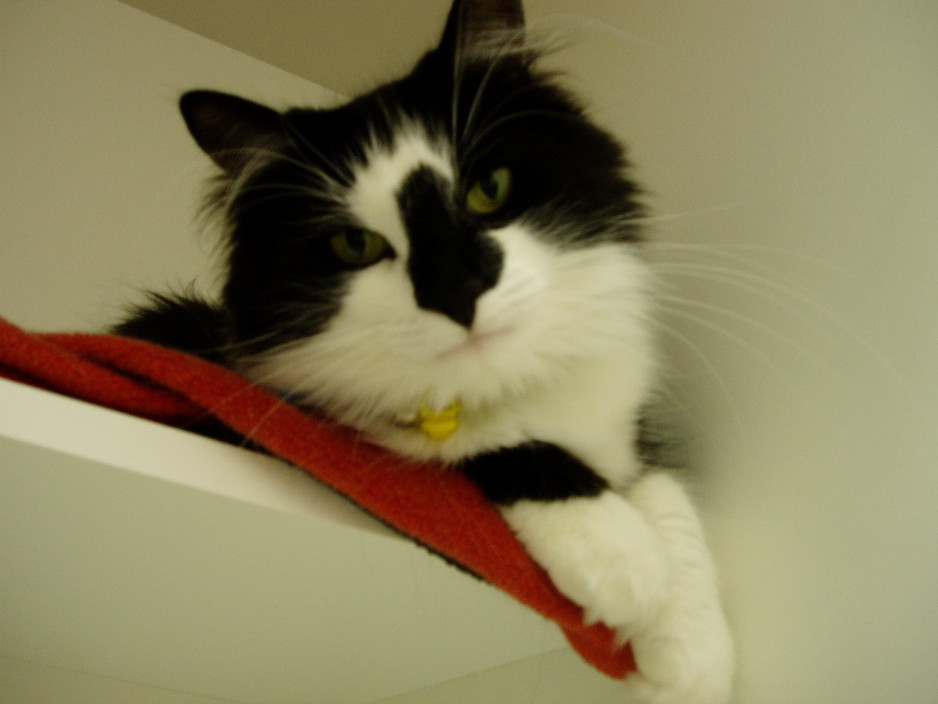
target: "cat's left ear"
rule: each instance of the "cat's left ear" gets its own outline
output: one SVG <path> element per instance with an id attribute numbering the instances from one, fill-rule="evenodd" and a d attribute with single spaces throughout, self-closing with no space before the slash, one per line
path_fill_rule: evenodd
<path id="1" fill-rule="evenodd" d="M 282 128 L 281 115 L 275 110 L 251 101 L 232 95 L 214 91 L 198 90 L 185 93 L 180 100 L 180 110 L 191 134 L 203 151 L 231 176 L 235 176 L 251 161 L 282 148 L 286 141 Z"/>
<path id="2" fill-rule="evenodd" d="M 512 51 L 522 50 L 525 45 L 525 21 L 521 0 L 453 0 L 439 47 L 440 51 L 453 57 L 457 63 L 477 59 L 488 59 Z"/>

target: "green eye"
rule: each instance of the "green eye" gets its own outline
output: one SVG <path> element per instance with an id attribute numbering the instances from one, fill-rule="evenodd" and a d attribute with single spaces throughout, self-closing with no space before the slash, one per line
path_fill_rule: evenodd
<path id="1" fill-rule="evenodd" d="M 369 230 L 359 229 L 349 229 L 331 237 L 329 242 L 332 251 L 338 259 L 347 264 L 358 267 L 364 267 L 375 263 L 390 253 L 390 246 L 385 238 L 378 234 Z"/>
<path id="2" fill-rule="evenodd" d="M 466 204 L 469 209 L 476 214 L 485 215 L 492 213 L 504 206 L 511 192 L 512 180 L 511 171 L 506 167 L 502 167 L 493 170 L 474 184 L 468 192 L 466 198 Z"/>

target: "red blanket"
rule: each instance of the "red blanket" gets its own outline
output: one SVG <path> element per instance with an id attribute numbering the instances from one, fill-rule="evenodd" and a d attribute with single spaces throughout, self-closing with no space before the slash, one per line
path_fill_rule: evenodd
<path id="1" fill-rule="evenodd" d="M 351 441 L 350 432 L 317 419 L 224 368 L 178 352 L 131 339 L 91 334 L 30 334 L 0 319 L 0 376 L 157 421 L 187 427 L 210 418 L 258 444 L 267 451 L 303 469 L 405 535 L 461 565 L 543 615 L 557 622 L 576 651 L 597 669 L 611 677 L 623 678 L 636 669 L 630 648 L 616 648 L 612 631 L 600 624 L 585 626 L 581 609 L 558 592 L 545 573 L 529 557 L 495 509 L 463 475 L 431 465 L 408 462 L 379 448 Z"/>

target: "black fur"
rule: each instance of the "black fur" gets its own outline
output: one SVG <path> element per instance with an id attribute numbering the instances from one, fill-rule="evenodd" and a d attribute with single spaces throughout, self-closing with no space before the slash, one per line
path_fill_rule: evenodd
<path id="1" fill-rule="evenodd" d="M 482 491 L 491 502 L 503 505 L 509 505 L 521 500 L 553 501 L 579 497 L 595 496 L 609 488 L 607 482 L 574 456 L 556 445 L 540 442 L 531 442 L 471 458 L 460 465 L 463 471 Z"/>
<path id="2" fill-rule="evenodd" d="M 194 296 L 182 296 L 175 298 L 160 294 L 150 294 L 148 304 L 135 309 L 125 321 L 113 327 L 114 333 L 144 340 L 189 353 L 219 364 L 224 364 L 229 360 L 226 352 L 230 338 L 230 322 L 228 314 L 222 307 Z"/>

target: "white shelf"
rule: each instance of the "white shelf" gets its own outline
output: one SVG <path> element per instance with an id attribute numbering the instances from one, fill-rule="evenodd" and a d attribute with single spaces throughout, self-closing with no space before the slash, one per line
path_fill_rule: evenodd
<path id="1" fill-rule="evenodd" d="M 302 473 L 274 459 L 181 431 L 0 379 L 0 595 L 0 682 L 18 682 L 17 687 L 0 686 L 0 701 L 24 701 L 3 692 L 31 692 L 35 701 L 64 701 L 51 695 L 47 700 L 25 685 L 74 680 L 75 687 L 96 692 L 167 691 L 166 702 L 186 696 L 241 702 L 371 702 L 498 667 L 565 647 L 556 628 L 494 589 L 467 576 L 390 532 Z"/>

